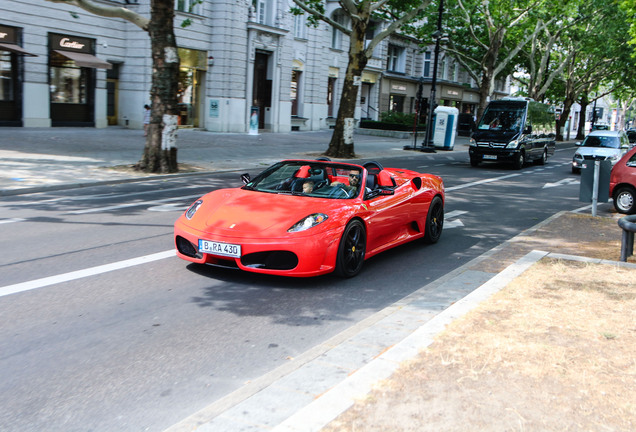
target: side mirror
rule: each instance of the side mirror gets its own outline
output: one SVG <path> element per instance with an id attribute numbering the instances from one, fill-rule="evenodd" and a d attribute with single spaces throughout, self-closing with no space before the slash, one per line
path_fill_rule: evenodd
<path id="1" fill-rule="evenodd" d="M 246 186 L 251 180 L 250 174 L 248 173 L 243 173 L 245 174 L 241 174 L 241 179 Z"/>
<path id="2" fill-rule="evenodd" d="M 576 143 L 575 141 L 575 145 L 577 146 L 581 146 L 582 144 L 582 143 L 577 141 Z"/>

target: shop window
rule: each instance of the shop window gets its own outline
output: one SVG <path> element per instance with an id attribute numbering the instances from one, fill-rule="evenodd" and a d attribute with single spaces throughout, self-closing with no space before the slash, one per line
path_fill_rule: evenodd
<path id="1" fill-rule="evenodd" d="M 81 68 L 76 65 L 75 62 L 56 52 L 52 52 L 50 58 L 50 95 L 52 103 L 83 104 L 87 104 L 88 80 L 88 73 L 87 68 Z"/>
<path id="2" fill-rule="evenodd" d="M 12 66 L 12 62 L 11 53 L 3 51 L 0 51 L 0 101 L 14 101 L 14 82 Z"/>
<path id="3" fill-rule="evenodd" d="M 406 57 L 404 48 L 399 46 L 390 44 L 388 49 L 388 53 L 387 70 L 392 72 L 405 73 L 405 57 Z"/>
<path id="4" fill-rule="evenodd" d="M 291 111 L 292 116 L 299 116 L 299 97 L 300 77 L 302 72 L 293 70 L 292 72 L 291 87 L 290 92 L 291 102 L 292 106 Z"/>
<path id="5" fill-rule="evenodd" d="M 175 0 L 175 10 L 182 12 L 186 12 L 201 15 L 201 1 L 197 0 Z"/>
<path id="6" fill-rule="evenodd" d="M 400 113 L 404 112 L 404 108 L 405 96 L 403 95 L 397 95 L 394 94 L 390 95 L 390 103 L 389 110 L 395 112 L 400 112 Z"/>
<path id="7" fill-rule="evenodd" d="M 328 117 L 333 117 L 334 111 L 334 96 L 336 81 L 337 78 L 333 77 L 329 77 L 328 80 L 327 98 L 328 112 Z"/>

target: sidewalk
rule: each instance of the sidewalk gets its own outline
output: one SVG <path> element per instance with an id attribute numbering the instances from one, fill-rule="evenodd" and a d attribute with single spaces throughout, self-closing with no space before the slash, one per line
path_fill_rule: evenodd
<path id="1" fill-rule="evenodd" d="M 0 196 L 105 182 L 119 182 L 145 178 L 150 175 L 131 171 L 124 172 L 108 168 L 116 166 L 130 166 L 136 164 L 142 156 L 145 140 L 142 131 L 115 127 L 105 129 L 83 128 L 2 128 L 0 139 Z M 222 134 L 181 128 L 178 133 L 178 163 L 196 167 L 202 172 L 216 172 L 242 170 L 260 170 L 280 160 L 288 158 L 315 158 L 327 150 L 332 131 L 248 134 Z M 412 140 L 355 134 L 355 150 L 359 160 L 409 155 L 419 158 L 428 153 L 403 150 L 404 145 L 414 145 Z M 457 137 L 454 151 L 466 151 L 467 137 Z M 421 146 L 422 136 L 417 141 Z"/>
<path id="2" fill-rule="evenodd" d="M 567 213 L 560 213 L 426 286 L 276 369 L 169 428 L 168 432 L 187 431 L 319 431 L 378 386 L 429 345 L 444 328 L 488 299 L 540 259 L 550 257 L 567 260 L 582 260 L 590 265 L 607 264 L 636 271 L 636 264 L 618 264 L 593 254 L 606 243 L 611 242 L 607 250 L 620 254 L 620 232 L 610 203 L 600 206 L 601 219 L 582 218 L 574 223 Z M 141 131 L 118 128 L 98 129 L 63 128 L 39 129 L 3 128 L 0 137 L 0 196 L 102 183 L 121 182 L 149 178 L 143 174 L 116 171 L 108 168 L 117 165 L 133 165 L 140 158 L 145 140 Z M 256 136 L 241 134 L 220 134 L 190 130 L 179 130 L 179 163 L 200 167 L 203 172 L 258 170 L 284 158 L 314 158 L 326 150 L 332 131 L 280 134 L 266 133 Z M 413 145 L 411 140 L 355 135 L 355 151 L 361 160 L 402 156 L 429 158 L 430 154 L 403 150 L 404 145 Z M 334 430 L 357 430 L 346 417 L 333 426 Z M 457 137 L 454 152 L 466 152 L 467 138 Z M 448 430 L 466 430 L 463 424 Z M 414 423 L 412 430 L 423 430 Z"/>

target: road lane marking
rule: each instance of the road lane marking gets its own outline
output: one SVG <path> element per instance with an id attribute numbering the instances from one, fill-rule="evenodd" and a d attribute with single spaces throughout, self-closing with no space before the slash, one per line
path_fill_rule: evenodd
<path id="1" fill-rule="evenodd" d="M 10 219 L 6 219 L 0 220 L 0 224 L 4 224 L 20 222 L 24 221 L 27 219 L 19 218 L 12 218 Z"/>
<path id="2" fill-rule="evenodd" d="M 466 188 L 482 184 L 493 182 L 510 178 L 522 175 L 520 174 L 512 174 L 504 176 L 486 179 L 450 187 L 445 188 L 445 191 L 452 191 Z"/>
<path id="3" fill-rule="evenodd" d="M 579 184 L 581 181 L 577 178 L 567 178 L 551 183 L 546 183 L 543 187 L 543 189 L 548 188 L 556 187 L 566 185 Z"/>
<path id="4" fill-rule="evenodd" d="M 117 262 L 62 274 L 38 279 L 21 283 L 0 287 L 0 297 L 61 283 L 88 277 L 143 264 L 175 256 L 177 251 L 173 249 L 166 251 Z"/>
<path id="5" fill-rule="evenodd" d="M 199 193 L 198 195 L 194 195 L 150 201 L 140 201 L 129 203 L 102 207 L 85 209 L 81 210 L 77 210 L 66 212 L 66 214 L 73 214 L 78 215 L 82 214 L 95 213 L 120 209 L 132 207 L 147 206 L 155 206 L 159 204 L 168 203 L 174 201 L 193 200 L 202 196 Z"/>
<path id="6" fill-rule="evenodd" d="M 446 219 L 447 218 L 451 218 L 459 216 L 463 214 L 468 213 L 468 211 L 459 210 L 455 210 L 445 214 Z"/>

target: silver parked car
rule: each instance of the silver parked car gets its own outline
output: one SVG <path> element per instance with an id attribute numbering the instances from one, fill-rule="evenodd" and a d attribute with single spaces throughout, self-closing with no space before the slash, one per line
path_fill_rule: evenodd
<path id="1" fill-rule="evenodd" d="M 572 173 L 580 173 L 581 169 L 585 167 L 588 162 L 592 162 L 597 159 L 602 160 L 609 159 L 613 165 L 619 160 L 626 151 L 630 148 L 630 143 L 624 131 L 594 130 L 581 142 L 575 143 L 579 147 L 573 157 L 572 164 Z"/>

